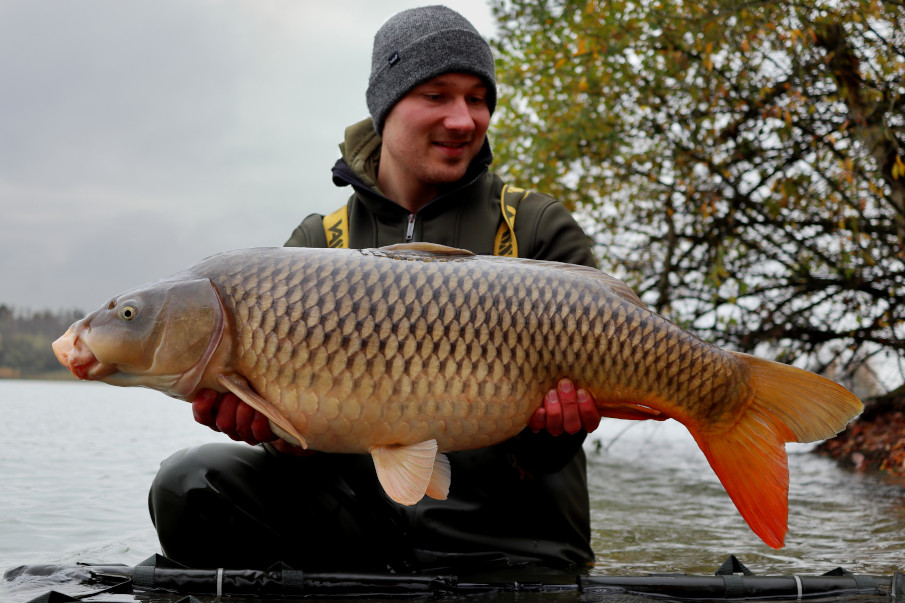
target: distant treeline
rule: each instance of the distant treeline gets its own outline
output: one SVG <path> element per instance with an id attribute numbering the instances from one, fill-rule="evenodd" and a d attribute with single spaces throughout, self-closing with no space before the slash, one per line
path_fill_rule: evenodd
<path id="1" fill-rule="evenodd" d="M 0 303 L 0 378 L 33 377 L 62 372 L 62 368 L 52 352 L 51 343 L 66 331 L 70 324 L 84 315 L 81 311 L 66 311 L 54 312 L 47 310 L 22 312 Z"/>

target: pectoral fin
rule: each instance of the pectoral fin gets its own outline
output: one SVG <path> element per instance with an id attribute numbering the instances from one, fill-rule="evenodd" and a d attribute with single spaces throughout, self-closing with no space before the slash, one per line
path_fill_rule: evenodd
<path id="1" fill-rule="evenodd" d="M 448 493 L 450 480 L 450 468 L 448 458 L 438 451 L 437 443 L 434 439 L 405 446 L 378 446 L 370 450 L 380 483 L 389 497 L 396 502 L 405 505 L 413 505 L 422 499 L 425 494 L 433 498 L 445 499 Z"/>
<path id="2" fill-rule="evenodd" d="M 217 381 L 223 386 L 253 408 L 264 415 L 269 419 L 276 434 L 290 443 L 304 448 L 308 447 L 307 442 L 284 415 L 268 401 L 255 392 L 246 380 L 237 376 L 218 375 Z"/>

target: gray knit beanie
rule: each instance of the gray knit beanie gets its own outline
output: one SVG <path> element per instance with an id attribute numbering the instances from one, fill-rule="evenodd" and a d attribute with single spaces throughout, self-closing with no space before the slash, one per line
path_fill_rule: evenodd
<path id="1" fill-rule="evenodd" d="M 386 116 L 395 104 L 413 88 L 423 82 L 445 73 L 460 72 L 472 74 L 481 78 L 487 86 L 487 103 L 492 115 L 496 104 L 496 88 L 494 59 L 489 45 L 468 20 L 455 11 L 443 6 L 428 6 L 403 11 L 390 18 L 375 35 L 372 56 L 372 66 L 366 98 L 376 132 L 382 132 Z"/>

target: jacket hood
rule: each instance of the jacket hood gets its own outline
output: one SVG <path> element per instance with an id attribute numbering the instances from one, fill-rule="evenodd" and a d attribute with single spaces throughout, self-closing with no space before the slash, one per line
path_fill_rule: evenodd
<path id="1" fill-rule="evenodd" d="M 385 200 L 395 204 L 380 191 L 377 176 L 380 156 L 381 138 L 374 129 L 372 119 L 369 117 L 346 128 L 344 141 L 339 146 L 342 156 L 332 168 L 333 181 L 336 186 L 352 186 L 357 192 L 369 196 L 376 195 Z M 465 187 L 486 172 L 493 159 L 488 137 L 486 135 L 482 148 L 472 161 L 462 179 L 445 187 L 441 193 L 441 197 Z"/>

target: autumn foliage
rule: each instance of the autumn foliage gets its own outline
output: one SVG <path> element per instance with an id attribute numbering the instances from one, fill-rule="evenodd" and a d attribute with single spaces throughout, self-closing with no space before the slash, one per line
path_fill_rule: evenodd
<path id="1" fill-rule="evenodd" d="M 492 133 L 497 164 L 513 183 L 551 193 L 579 211 L 599 247 L 601 267 L 627 280 L 652 307 L 715 343 L 792 362 L 820 371 L 834 364 L 841 379 L 861 367 L 885 367 L 886 388 L 902 383 L 905 345 L 905 5 L 900 1 L 735 2 L 712 0 L 695 2 L 574 0 L 492 0 L 500 30 L 497 49 L 501 93 Z"/>

